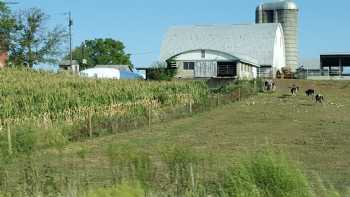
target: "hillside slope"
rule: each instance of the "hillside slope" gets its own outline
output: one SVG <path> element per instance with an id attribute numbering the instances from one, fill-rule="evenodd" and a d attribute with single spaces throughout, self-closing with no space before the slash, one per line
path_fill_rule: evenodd
<path id="1" fill-rule="evenodd" d="M 275 93 L 261 93 L 253 97 L 232 104 L 224 105 L 210 111 L 152 125 L 152 129 L 142 128 L 126 132 L 73 143 L 63 147 L 51 148 L 34 155 L 23 157 L 26 162 L 17 162 L 15 166 L 10 163 L 10 182 L 15 186 L 16 181 L 22 181 L 29 163 L 30 169 L 39 169 L 43 180 L 58 187 L 64 188 L 65 178 L 69 177 L 91 186 L 110 185 L 113 181 L 113 177 L 111 156 L 118 158 L 116 162 L 121 165 L 128 159 L 134 162 L 136 152 L 148 153 L 158 166 L 158 161 L 162 159 L 162 153 L 168 146 L 187 147 L 194 150 L 197 154 L 212 158 L 217 168 L 225 168 L 233 163 L 240 161 L 245 153 L 250 154 L 260 150 L 267 149 L 280 150 L 293 160 L 307 173 L 311 182 L 319 176 L 328 183 L 343 191 L 350 187 L 350 118 L 349 114 L 350 106 L 350 82 L 320 81 L 291 81 L 286 80 L 277 82 L 278 88 Z M 288 88 L 294 84 L 299 85 L 301 89 L 314 88 L 325 96 L 325 103 L 317 104 L 309 97 L 305 96 L 302 90 L 296 97 L 290 96 Z M 131 163 L 126 163 L 127 169 L 119 169 L 121 173 L 129 176 L 128 171 L 132 171 L 132 167 L 127 166 Z M 160 183 L 166 177 L 156 177 Z M 209 171 L 206 176 L 211 176 Z"/>
<path id="2" fill-rule="evenodd" d="M 91 160 L 91 167 L 98 169 L 102 161 L 107 161 L 102 152 L 110 145 L 114 144 L 120 147 L 130 147 L 148 152 L 156 157 L 158 153 L 159 147 L 170 145 L 189 146 L 200 152 L 213 155 L 225 164 L 238 159 L 242 152 L 253 152 L 267 147 L 282 150 L 292 159 L 300 164 L 310 177 L 317 174 L 337 187 L 343 189 L 350 186 L 350 118 L 349 114 L 350 106 L 350 82 L 341 82 L 283 81 L 278 81 L 278 91 L 272 94 L 264 93 L 243 101 L 220 107 L 212 111 L 165 123 L 154 125 L 152 132 L 142 129 L 103 138 L 88 142 L 71 145 L 65 152 L 72 154 L 83 147 L 89 152 L 87 161 Z M 300 86 L 302 90 L 309 88 L 314 88 L 325 96 L 325 104 L 317 104 L 301 92 L 295 97 L 290 96 L 288 87 L 295 83 Z"/>

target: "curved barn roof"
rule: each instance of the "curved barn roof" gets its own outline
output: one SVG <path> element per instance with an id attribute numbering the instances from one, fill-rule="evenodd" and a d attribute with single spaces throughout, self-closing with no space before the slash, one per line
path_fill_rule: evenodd
<path id="1" fill-rule="evenodd" d="M 162 62 L 183 53 L 190 51 L 202 49 L 220 51 L 231 55 L 245 61 L 262 65 L 273 65 L 274 51 L 274 47 L 278 28 L 282 29 L 281 24 L 270 23 L 268 24 L 245 24 L 241 25 L 211 26 L 182 26 L 170 28 L 165 37 L 162 44 L 160 57 Z"/>

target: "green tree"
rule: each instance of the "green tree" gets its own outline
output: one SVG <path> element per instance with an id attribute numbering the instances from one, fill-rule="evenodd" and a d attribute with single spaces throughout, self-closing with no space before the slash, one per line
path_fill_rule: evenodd
<path id="1" fill-rule="evenodd" d="M 10 61 L 16 65 L 25 65 L 31 67 L 35 64 L 44 63 L 55 63 L 60 55 L 62 55 L 62 45 L 67 38 L 67 34 L 64 28 L 57 26 L 50 30 L 45 26 L 45 22 L 50 18 L 43 11 L 37 8 L 32 8 L 19 12 L 16 18 L 16 31 L 12 40 L 13 43 L 10 48 Z"/>
<path id="2" fill-rule="evenodd" d="M 106 39 L 101 39 L 87 40 L 82 43 L 80 47 L 75 48 L 73 51 L 73 58 L 82 62 L 83 58 L 87 60 L 87 64 L 81 67 L 84 68 L 92 67 L 96 65 L 112 65 L 119 64 L 128 65 L 132 66 L 130 58 L 130 54 L 126 54 L 124 50 L 125 48 L 124 44 L 120 41 L 109 38 Z"/>
<path id="3" fill-rule="evenodd" d="M 15 19 L 11 13 L 10 9 L 6 6 L 4 2 L 0 2 L 0 52 L 8 49 L 10 42 L 10 38 L 11 34 L 15 29 L 16 22 Z"/>

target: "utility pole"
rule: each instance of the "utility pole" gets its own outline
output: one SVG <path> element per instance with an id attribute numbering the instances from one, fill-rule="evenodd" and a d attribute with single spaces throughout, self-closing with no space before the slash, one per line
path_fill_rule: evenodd
<path id="1" fill-rule="evenodd" d="M 71 16 L 71 12 L 69 10 L 69 34 L 70 44 L 69 48 L 70 52 L 70 65 L 71 67 L 73 63 L 72 48 L 72 31 L 73 21 Z"/>

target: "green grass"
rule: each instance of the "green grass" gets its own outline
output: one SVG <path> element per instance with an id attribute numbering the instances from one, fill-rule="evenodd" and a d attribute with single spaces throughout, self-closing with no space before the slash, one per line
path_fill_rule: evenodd
<path id="1" fill-rule="evenodd" d="M 350 119 L 349 112 L 350 100 L 346 98 L 350 96 L 349 82 L 324 81 L 320 82 L 304 81 L 279 81 L 278 86 L 278 92 L 271 94 L 261 94 L 243 101 L 218 108 L 208 112 L 191 117 L 154 125 L 152 132 L 145 130 L 140 130 L 99 139 L 95 141 L 73 144 L 67 149 L 67 153 L 72 153 L 82 146 L 91 150 L 88 157 L 100 160 L 106 160 L 103 155 L 104 147 L 111 144 L 118 144 L 118 146 L 130 146 L 139 150 L 143 150 L 157 158 L 159 149 L 170 144 L 175 144 L 181 146 L 188 146 L 201 153 L 208 155 L 213 155 L 222 167 L 238 161 L 242 153 L 249 153 L 270 147 L 284 152 L 305 171 L 310 179 L 315 178 L 315 173 L 339 190 L 345 192 L 350 185 L 349 179 L 350 175 Z M 326 100 L 324 104 L 316 104 L 302 93 L 295 97 L 289 96 L 288 86 L 292 84 L 296 83 L 304 89 L 313 87 L 325 96 Z M 91 168 L 99 163 L 91 162 Z"/>
<path id="2" fill-rule="evenodd" d="M 305 173 L 311 187 L 317 192 L 317 196 L 337 196 L 336 189 L 345 196 L 350 184 L 350 118 L 349 114 L 350 106 L 350 82 L 340 81 L 279 81 L 277 93 L 264 93 L 245 99 L 240 102 L 222 106 L 207 112 L 183 118 L 166 121 L 152 125 L 152 131 L 142 128 L 85 141 L 72 143 L 48 149 L 41 149 L 35 154 L 27 157 L 21 156 L 4 165 L 9 176 L 11 188 L 19 181 L 23 181 L 22 175 L 29 174 L 28 169 L 40 169 L 39 178 L 41 183 L 44 179 L 50 186 L 50 180 L 55 187 L 64 189 L 66 185 L 77 185 L 70 181 L 65 181 L 66 177 L 88 184 L 80 187 L 95 188 L 123 183 L 125 177 L 140 179 L 143 189 L 156 188 L 162 191 L 166 190 L 177 191 L 193 189 L 189 166 L 193 167 L 195 179 L 199 181 L 210 180 L 219 182 L 220 177 L 218 172 L 233 168 L 240 169 L 244 172 L 249 171 L 250 186 L 257 187 L 261 197 L 268 191 L 275 191 L 286 185 L 270 189 L 257 181 L 274 166 L 276 160 L 257 157 L 258 164 L 265 168 L 254 169 L 254 159 L 242 164 L 242 155 L 250 155 L 266 149 L 284 153 L 289 160 L 281 160 L 285 164 L 291 160 L 292 165 L 298 168 L 282 168 L 280 172 L 283 176 L 277 177 L 269 183 L 283 178 L 291 183 L 297 183 L 294 178 L 288 179 L 290 170 L 303 184 L 303 175 L 297 169 Z M 289 96 L 288 87 L 294 83 L 300 85 L 303 89 L 314 88 L 324 95 L 326 100 L 325 104 L 316 104 L 302 93 L 295 97 Z M 122 172 L 120 179 L 114 179 L 112 170 Z M 186 175 L 174 179 L 169 175 L 179 173 Z M 181 147 L 191 152 L 184 152 L 176 147 Z M 206 183 L 203 187 L 211 188 L 212 184 Z M 200 186 L 195 185 L 196 191 L 202 191 Z M 297 184 L 291 184 L 290 187 L 301 187 Z M 149 185 L 149 177 L 154 181 Z M 115 191 L 107 189 L 106 193 Z M 27 140 L 32 138 L 23 138 Z"/>

